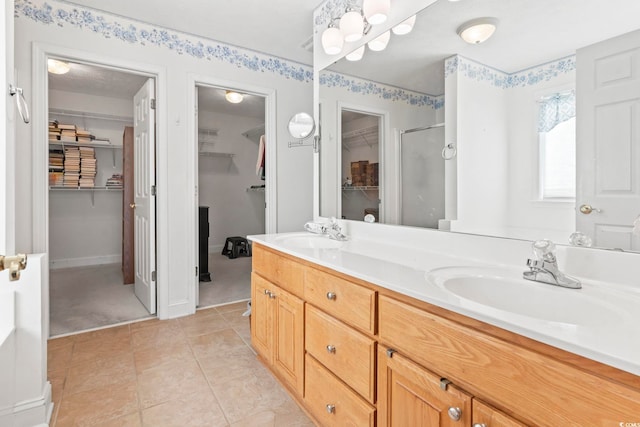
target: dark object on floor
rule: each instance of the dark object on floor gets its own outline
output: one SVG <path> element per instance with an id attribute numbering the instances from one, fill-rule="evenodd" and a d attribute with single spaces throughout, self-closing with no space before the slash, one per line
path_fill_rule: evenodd
<path id="1" fill-rule="evenodd" d="M 211 273 L 209 272 L 208 259 L 208 249 L 209 227 L 209 223 L 208 219 L 209 215 L 209 206 L 199 206 L 199 277 L 199 281 L 207 282 L 211 282 Z"/>
<path id="2" fill-rule="evenodd" d="M 234 237 L 227 237 L 222 251 L 222 255 L 228 256 L 228 258 L 232 259 L 236 258 L 241 255 L 251 257 L 251 248 L 249 243 L 246 238 L 236 236 Z"/>

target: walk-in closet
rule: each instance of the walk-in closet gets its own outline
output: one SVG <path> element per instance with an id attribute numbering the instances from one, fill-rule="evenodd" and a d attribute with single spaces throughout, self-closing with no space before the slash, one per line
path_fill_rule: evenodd
<path id="1" fill-rule="evenodd" d="M 136 296 L 134 291 L 136 246 L 134 239 L 135 206 L 134 191 L 134 99 L 144 86 L 153 87 L 153 78 L 93 65 L 49 59 L 48 96 L 49 198 L 48 215 L 50 276 L 49 280 L 50 316 L 50 335 L 55 336 L 146 317 L 155 311 L 155 300 L 149 310 Z"/>
<path id="2" fill-rule="evenodd" d="M 198 306 L 203 307 L 250 299 L 251 250 L 248 242 L 244 241 L 247 235 L 265 233 L 266 203 L 265 173 L 269 160 L 266 156 L 266 145 L 270 143 L 265 137 L 265 98 L 237 90 L 205 86 L 197 86 L 197 117 L 199 232 L 199 291 Z"/>

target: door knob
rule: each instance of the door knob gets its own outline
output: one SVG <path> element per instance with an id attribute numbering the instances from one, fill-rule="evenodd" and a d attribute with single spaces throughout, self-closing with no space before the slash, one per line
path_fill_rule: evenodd
<path id="1" fill-rule="evenodd" d="M 20 270 L 24 270 L 27 265 L 27 258 L 26 254 L 18 254 L 13 256 L 4 256 L 0 255 L 0 271 L 1 271 L 7 268 L 9 269 L 9 277 L 10 281 L 14 281 L 19 280 L 20 276 Z"/>
<path id="2" fill-rule="evenodd" d="M 136 205 L 135 203 L 131 203 L 129 206 L 131 207 L 129 208 L 135 209 Z"/>
<path id="3" fill-rule="evenodd" d="M 587 215 L 595 211 L 595 212 L 599 213 L 602 211 L 599 209 L 595 208 L 588 204 L 584 204 L 579 207 L 580 212 Z"/>

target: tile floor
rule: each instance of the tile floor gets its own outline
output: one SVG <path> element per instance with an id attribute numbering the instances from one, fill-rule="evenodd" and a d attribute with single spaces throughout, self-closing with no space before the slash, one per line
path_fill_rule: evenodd
<path id="1" fill-rule="evenodd" d="M 53 390 L 54 412 L 50 426 L 155 426 L 314 426 L 311 422 L 256 357 L 250 346 L 249 319 L 242 316 L 247 303 L 236 303 L 198 311 L 194 316 L 162 321 L 155 319 L 49 340 L 48 349 L 48 371 Z"/>

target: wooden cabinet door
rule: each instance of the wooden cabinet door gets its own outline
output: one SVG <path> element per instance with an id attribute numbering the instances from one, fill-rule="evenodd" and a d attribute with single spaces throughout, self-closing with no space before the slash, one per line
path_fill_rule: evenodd
<path id="1" fill-rule="evenodd" d="M 475 398 L 474 397 L 472 406 L 473 410 L 472 422 L 474 427 L 527 427 L 526 424 L 523 424 L 502 412 L 494 408 Z"/>
<path id="2" fill-rule="evenodd" d="M 471 422 L 471 396 L 451 384 L 445 386 L 441 378 L 397 353 L 389 353 L 386 348 L 380 348 L 378 352 L 378 426 L 444 427 L 469 426 Z"/>
<path id="3" fill-rule="evenodd" d="M 274 310 L 273 363 L 274 368 L 286 382 L 302 396 L 304 388 L 304 301 L 274 285 L 270 297 Z"/>
<path id="4" fill-rule="evenodd" d="M 270 365 L 273 360 L 273 312 L 273 305 L 270 297 L 270 293 L 274 285 L 252 272 L 251 289 L 252 298 L 251 321 L 251 338 L 252 344 L 257 353 L 265 359 Z"/>

